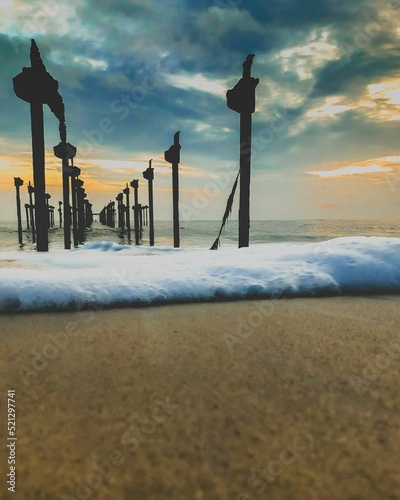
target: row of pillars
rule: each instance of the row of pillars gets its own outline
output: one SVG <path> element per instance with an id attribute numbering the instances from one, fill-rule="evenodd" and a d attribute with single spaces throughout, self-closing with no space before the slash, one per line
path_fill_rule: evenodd
<path id="1" fill-rule="evenodd" d="M 143 223 L 143 217 L 149 224 L 149 240 L 150 246 L 154 246 L 154 195 L 153 191 L 154 169 L 150 159 L 149 166 L 143 173 L 144 179 L 148 181 L 148 205 L 142 206 L 139 202 L 138 192 L 139 186 L 139 180 L 133 180 L 130 184 L 134 191 L 134 204 L 132 208 L 134 216 L 134 222 L 135 244 L 139 246 L 142 233 Z M 181 147 L 180 142 L 180 133 L 179 131 L 174 134 L 174 141 L 170 148 L 164 152 L 164 159 L 172 165 L 173 216 L 173 229 L 174 247 L 179 249 L 180 243 L 179 210 L 179 173 L 180 153 Z M 130 240 L 131 229 L 130 220 L 130 190 L 127 182 L 125 189 L 116 197 L 117 205 L 117 209 L 115 209 L 115 202 L 111 201 L 106 205 L 100 213 L 100 222 L 105 225 L 114 228 L 116 224 L 115 219 L 115 215 L 117 212 L 118 222 L 118 227 L 123 229 L 127 228 L 128 240 Z M 124 193 L 126 197 L 125 204 L 123 199 Z"/>
<path id="2" fill-rule="evenodd" d="M 62 160 L 63 201 L 64 209 L 64 245 L 65 249 L 71 249 L 71 225 L 72 229 L 73 246 L 76 247 L 84 242 L 85 238 L 85 229 L 91 227 L 93 220 L 92 204 L 87 199 L 87 195 L 84 186 L 84 181 L 79 178 L 81 174 L 81 169 L 74 165 L 74 160 L 77 151 L 75 147 L 69 143 L 60 142 L 54 149 L 54 153 L 56 157 Z M 62 211 L 61 204 L 59 210 Z"/>
<path id="3" fill-rule="evenodd" d="M 35 205 L 33 199 L 35 190 L 30 181 L 27 187 L 28 187 L 29 203 L 24 204 L 26 216 L 26 222 L 27 230 L 32 230 L 32 242 L 36 244 L 36 234 L 35 211 Z M 21 213 L 21 199 L 20 188 L 23 186 L 24 182 L 21 178 L 14 178 L 14 183 L 16 190 L 17 217 L 18 223 L 18 240 L 20 245 L 23 245 L 22 214 Z M 54 227 L 55 223 L 54 213 L 55 207 L 49 204 L 49 201 L 52 195 L 45 193 L 46 206 L 47 212 L 47 229 L 50 229 Z"/>
<path id="4" fill-rule="evenodd" d="M 83 243 L 84 239 L 84 229 L 89 228 L 93 222 L 93 218 L 92 205 L 89 201 L 85 199 L 85 194 L 81 187 L 75 185 L 76 209 L 76 217 L 74 217 L 73 211 L 73 207 L 70 208 L 70 219 L 76 220 L 76 227 L 74 224 L 74 234 L 77 243 Z M 26 226 L 28 231 L 31 230 L 32 238 L 32 243 L 36 244 L 36 228 L 35 205 L 34 197 L 35 193 L 35 189 L 29 181 L 28 187 L 29 203 L 24 204 L 26 216 Z M 14 184 L 16 188 L 17 217 L 18 221 L 18 240 L 20 245 L 23 245 L 23 238 L 20 189 L 25 182 L 20 178 L 14 178 Z M 45 196 L 47 211 L 47 229 L 52 229 L 55 225 L 55 207 L 49 204 L 51 197 L 47 192 Z M 63 224 L 63 212 L 62 208 L 63 202 L 58 201 L 59 227 L 61 228 Z"/>
<path id="5" fill-rule="evenodd" d="M 242 77 L 233 89 L 227 91 L 227 106 L 240 114 L 240 189 L 239 212 L 239 225 L 238 244 L 239 248 L 249 246 L 250 215 L 250 186 L 251 164 L 252 122 L 252 115 L 255 111 L 255 102 L 256 88 L 260 80 L 251 76 L 251 68 L 255 54 L 249 54 L 243 64 L 243 72 Z M 173 225 L 174 247 L 178 248 L 180 244 L 179 215 L 179 167 L 181 146 L 179 140 L 180 131 L 174 134 L 174 141 L 172 145 L 164 154 L 165 160 L 172 164 L 173 217 Z M 123 214 L 127 213 L 128 237 L 130 240 L 129 210 L 127 211 L 122 201 L 123 193 L 117 197 L 119 227 L 124 227 Z M 139 211 L 137 209 L 138 204 L 137 195 L 138 181 L 132 181 L 131 185 L 135 190 L 135 203 L 134 207 L 136 244 L 139 244 L 138 236 L 141 225 L 137 219 Z M 150 161 L 151 174 L 146 175 L 147 171 L 142 174 L 149 182 L 149 196 L 150 218 L 152 222 L 153 216 L 153 194 L 152 183 L 154 176 Z M 150 238 L 150 245 L 154 244 L 154 226 L 151 221 L 150 227 L 153 232 Z M 124 192 L 128 198 L 126 207 L 129 207 L 129 189 L 127 184 Z M 113 203 L 106 209 L 114 214 Z M 113 222 L 113 215 L 109 219 Z"/>
<path id="6" fill-rule="evenodd" d="M 81 190 L 83 182 L 78 179 L 80 172 L 72 163 L 77 150 L 67 142 L 64 104 L 61 96 L 58 92 L 58 82 L 47 72 L 36 44 L 32 39 L 30 58 L 32 67 L 23 68 L 22 72 L 13 79 L 15 95 L 30 104 L 32 135 L 33 172 L 35 191 L 35 208 L 37 251 L 48 251 L 48 210 L 45 189 L 45 158 L 43 105 L 47 104 L 58 119 L 61 143 L 53 149 L 56 156 L 62 160 L 64 217 L 64 242 L 66 250 L 71 247 L 70 229 L 71 223 L 71 214 L 69 196 L 69 178 L 71 178 L 72 213 L 74 246 L 84 241 L 82 230 L 85 224 L 83 214 L 85 193 Z M 255 110 L 255 90 L 259 80 L 250 76 L 254 54 L 249 54 L 243 65 L 243 76 L 233 89 L 227 92 L 227 106 L 240 114 L 240 197 L 239 220 L 239 247 L 249 246 L 250 210 L 250 179 L 252 116 Z M 165 160 L 172 164 L 174 247 L 180 247 L 179 228 L 179 180 L 178 169 L 180 157 L 179 131 L 174 135 L 174 143 L 165 153 Z M 138 210 L 135 208 L 135 235 L 139 232 Z M 152 205 L 149 201 L 150 225 L 152 227 Z M 154 242 L 154 231 L 149 240 Z"/>
<path id="7" fill-rule="evenodd" d="M 100 213 L 100 222 L 105 225 L 114 228 L 116 227 L 115 215 L 117 214 L 117 221 L 118 227 L 122 230 L 127 229 L 128 240 L 131 241 L 131 231 L 130 210 L 133 209 L 134 219 L 134 226 L 135 244 L 139 246 L 142 235 L 143 226 L 150 225 L 149 234 L 149 242 L 150 246 L 154 246 L 154 218 L 153 195 L 153 190 L 154 170 L 152 167 L 152 160 L 150 160 L 148 169 L 143 172 L 143 176 L 148 182 L 148 194 L 149 204 L 144 206 L 139 203 L 139 180 L 135 179 L 130 182 L 130 186 L 126 183 L 125 189 L 116 196 L 117 206 L 115 210 L 115 201 L 110 201 L 108 205 L 104 207 Z M 134 206 L 130 206 L 130 187 L 132 187 L 134 194 Z M 124 194 L 125 196 L 125 204 L 124 201 Z"/>
<path id="8" fill-rule="evenodd" d="M 23 67 L 22 72 L 13 79 L 14 91 L 17 96 L 30 104 L 32 140 L 33 175 L 35 203 L 30 202 L 30 207 L 34 207 L 34 215 L 36 243 L 36 248 L 38 252 L 48 251 L 49 207 L 45 184 L 45 154 L 43 105 L 46 103 L 59 121 L 60 144 L 54 148 L 54 155 L 62 160 L 63 199 L 64 211 L 64 245 L 66 249 L 71 249 L 71 221 L 72 223 L 73 242 L 75 247 L 84 242 L 84 228 L 91 224 L 93 217 L 91 210 L 91 204 L 86 201 L 86 194 L 83 188 L 83 181 L 79 179 L 80 169 L 74 166 L 73 159 L 76 155 L 76 148 L 67 142 L 67 134 L 65 122 L 65 109 L 63 100 L 58 91 L 58 82 L 47 72 L 36 43 L 32 39 L 30 54 L 31 67 Z M 62 215 L 62 209 L 60 203 L 59 210 L 60 218 Z M 31 215 L 31 225 L 34 219 Z"/>

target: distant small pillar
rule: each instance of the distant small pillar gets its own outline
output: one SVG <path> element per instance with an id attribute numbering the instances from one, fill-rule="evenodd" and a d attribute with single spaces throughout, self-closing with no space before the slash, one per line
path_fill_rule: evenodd
<path id="1" fill-rule="evenodd" d="M 18 235 L 19 245 L 23 245 L 22 221 L 21 214 L 21 209 L 20 192 L 20 188 L 23 184 L 23 180 L 22 179 L 18 177 L 19 178 L 14 178 L 14 184 L 16 188 L 16 200 L 17 208 L 18 230 Z"/>
<path id="2" fill-rule="evenodd" d="M 50 211 L 49 200 L 51 197 L 51 195 L 47 193 L 45 193 L 45 197 L 47 213 L 47 219 L 48 229 L 50 229 L 51 225 L 51 216 Z"/>
<path id="3" fill-rule="evenodd" d="M 62 217 L 63 215 L 62 210 L 62 206 L 63 202 L 60 201 L 58 202 L 59 206 L 58 212 L 59 214 L 59 227 L 62 228 Z"/>
<path id="4" fill-rule="evenodd" d="M 32 187 L 31 182 L 29 182 L 28 189 L 29 198 L 30 202 L 30 219 L 32 234 L 32 243 L 35 244 L 36 242 L 36 237 L 35 218 L 34 203 L 33 199 L 33 195 L 35 191 L 33 185 Z"/>
<path id="5" fill-rule="evenodd" d="M 85 201 L 85 226 L 86 228 L 90 228 L 91 227 L 93 223 L 93 218 L 92 205 L 86 198 Z"/>
<path id="6" fill-rule="evenodd" d="M 102 225 L 106 225 L 106 207 L 105 207 L 100 211 L 99 216 L 99 220 Z"/>
<path id="7" fill-rule="evenodd" d="M 24 207 L 25 205 L 26 218 L 27 230 L 30 230 L 29 213 L 29 204 L 25 204 Z"/>
<path id="8" fill-rule="evenodd" d="M 49 209 L 50 213 L 50 227 L 53 228 L 54 228 L 54 206 L 50 205 Z"/>
<path id="9" fill-rule="evenodd" d="M 109 227 L 114 228 L 115 226 L 115 203 L 111 201 L 110 201 L 106 208 L 105 207 L 106 213 L 106 225 Z"/>
<path id="10" fill-rule="evenodd" d="M 139 219 L 139 230 L 141 234 L 143 230 L 143 222 L 142 209 L 142 205 L 139 203 L 137 206 L 138 215 Z"/>

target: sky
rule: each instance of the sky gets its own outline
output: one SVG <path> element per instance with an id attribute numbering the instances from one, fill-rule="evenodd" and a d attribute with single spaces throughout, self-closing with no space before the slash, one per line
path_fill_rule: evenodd
<path id="1" fill-rule="evenodd" d="M 29 105 L 15 96 L 11 79 L 29 64 L 30 38 L 37 42 L 46 68 L 59 83 L 59 91 L 64 99 L 69 142 L 79 149 L 74 163 L 80 167 L 88 198 L 98 212 L 133 179 L 140 179 L 140 202 L 147 203 L 146 183 L 141 175 L 152 158 L 155 171 L 155 219 L 172 219 L 172 166 L 164 161 L 164 151 L 172 145 L 174 132 L 181 131 L 180 208 L 182 220 L 221 219 L 239 164 L 239 115 L 226 107 L 226 92 L 242 77 L 242 64 L 249 52 L 255 54 L 251 75 L 260 79 L 253 122 L 251 197 L 251 219 L 377 219 L 396 220 L 400 215 L 400 1 L 364 0 L 190 0 L 122 0 L 115 2 L 104 0 L 0 0 L 0 220 L 16 218 L 14 176 L 23 178 L 22 202 L 28 202 L 26 184 L 33 179 Z M 46 185 L 55 206 L 61 198 L 61 167 L 52 150 L 59 141 L 57 119 L 45 107 Z M 237 217 L 237 199 L 232 214 Z"/>

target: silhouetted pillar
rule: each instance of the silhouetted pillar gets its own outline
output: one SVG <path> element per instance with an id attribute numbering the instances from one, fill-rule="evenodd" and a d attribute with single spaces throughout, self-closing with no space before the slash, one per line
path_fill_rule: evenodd
<path id="1" fill-rule="evenodd" d="M 115 226 L 115 211 L 114 206 L 115 208 L 115 203 L 111 201 L 108 204 L 105 209 L 106 213 L 106 225 L 109 227 L 114 228 Z"/>
<path id="2" fill-rule="evenodd" d="M 36 244 L 36 237 L 35 222 L 34 207 L 33 196 L 34 192 L 34 188 L 31 184 L 31 182 L 29 182 L 28 189 L 29 198 L 30 202 L 30 218 L 32 234 L 32 243 Z"/>
<path id="3" fill-rule="evenodd" d="M 111 203 L 110 201 L 106 207 L 106 225 L 109 227 L 111 227 L 112 223 L 111 225 Z"/>
<path id="4" fill-rule="evenodd" d="M 59 214 L 59 227 L 62 228 L 62 218 L 63 214 L 62 211 L 62 206 L 63 202 L 60 201 L 58 202 L 59 206 L 58 212 Z M 68 185 L 68 182 L 67 183 Z"/>
<path id="5" fill-rule="evenodd" d="M 50 229 L 51 225 L 51 220 L 50 211 L 49 200 L 51 197 L 51 195 L 47 193 L 45 193 L 46 209 L 47 209 L 46 213 L 47 215 L 47 219 L 48 229 Z"/>
<path id="6" fill-rule="evenodd" d="M 92 226 L 93 220 L 92 205 L 89 201 L 85 199 L 84 203 L 85 205 L 85 227 L 88 228 Z"/>
<path id="7" fill-rule="evenodd" d="M 149 166 L 146 171 L 143 172 L 143 176 L 148 182 L 148 189 L 149 211 L 149 216 L 150 220 L 149 221 L 150 225 L 149 232 L 149 242 L 150 246 L 154 246 L 154 222 L 153 199 L 153 190 L 154 172 L 154 168 L 152 168 L 152 160 L 149 161 Z"/>
<path id="8" fill-rule="evenodd" d="M 81 172 L 81 171 L 78 167 L 74 166 L 71 171 L 71 187 L 72 209 L 72 218 L 73 234 L 74 248 L 78 247 L 79 243 L 78 231 L 77 210 L 77 194 L 76 183 L 77 179 Z"/>
<path id="9" fill-rule="evenodd" d="M 29 215 L 29 204 L 25 204 L 24 207 L 25 205 L 26 218 L 27 230 L 30 230 Z"/>
<path id="10" fill-rule="evenodd" d="M 122 229 L 123 227 L 122 207 L 123 194 L 124 193 L 119 193 L 116 198 L 117 204 L 118 223 L 118 227 Z"/>
<path id="11" fill-rule="evenodd" d="M 48 251 L 48 227 L 47 210 L 45 196 L 45 158 L 44 135 L 43 104 L 48 104 L 53 112 L 61 120 L 65 121 L 64 112 L 64 108 L 61 96 L 58 93 L 58 82 L 52 78 L 46 69 L 41 59 L 39 51 L 34 40 L 32 40 L 30 53 L 31 67 L 27 68 L 23 68 L 22 72 L 13 79 L 14 91 L 17 96 L 30 104 L 32 137 L 32 148 L 35 194 L 35 208 L 37 251 Z"/>
<path id="12" fill-rule="evenodd" d="M 23 180 L 20 178 L 14 178 L 14 184 L 16 188 L 16 200 L 17 208 L 18 230 L 18 236 L 19 244 L 22 245 L 23 243 L 22 225 L 21 210 L 20 192 L 20 188 L 23 184 Z"/>
<path id="13" fill-rule="evenodd" d="M 140 204 L 138 204 L 137 207 L 139 222 L 139 230 L 141 234 L 143 230 L 142 207 L 142 205 Z"/>
<path id="14" fill-rule="evenodd" d="M 105 225 L 106 223 L 106 209 L 105 207 L 100 211 L 99 216 L 99 220 L 101 224 Z"/>
<path id="15" fill-rule="evenodd" d="M 146 223 L 146 206 L 142 206 L 141 209 L 142 225 L 144 226 L 148 225 Z"/>
<path id="16" fill-rule="evenodd" d="M 85 229 L 88 228 L 88 200 L 85 199 L 83 203 L 84 219 L 84 225 Z"/>
<path id="17" fill-rule="evenodd" d="M 115 228 L 115 202 L 110 202 L 110 223 L 112 228 Z"/>
<path id="18" fill-rule="evenodd" d="M 251 160 L 252 119 L 252 114 L 255 110 L 255 90 L 260 80 L 252 77 L 251 76 L 251 70 L 254 54 L 249 54 L 246 60 L 243 64 L 243 77 L 235 86 L 232 90 L 228 90 L 227 95 L 227 104 L 230 109 L 240 113 L 240 190 L 239 223 L 239 248 L 249 246 L 250 210 L 250 182 Z"/>
<path id="19" fill-rule="evenodd" d="M 72 172 L 72 168 L 69 164 L 69 160 L 73 160 L 75 158 L 77 150 L 74 146 L 69 143 L 60 142 L 54 149 L 54 155 L 62 160 L 62 172 L 63 194 L 64 216 L 64 249 L 71 249 L 71 214 L 70 197 L 69 178 Z"/>
<path id="20" fill-rule="evenodd" d="M 42 252 L 48 251 L 48 233 L 47 235 L 48 224 L 47 209 L 45 195 L 45 161 L 44 138 L 43 105 L 34 101 L 31 105 L 31 118 L 32 140 L 33 168 L 33 180 L 35 188 L 35 211 L 36 233 L 36 241 L 37 251 Z"/>
<path id="21" fill-rule="evenodd" d="M 33 156 L 33 180 L 35 188 L 35 211 L 36 233 L 36 239 L 37 251 L 42 252 L 48 251 L 48 224 L 47 209 L 45 195 L 45 160 L 44 137 L 44 129 L 43 104 L 34 101 L 31 105 L 32 150 Z"/>
<path id="22" fill-rule="evenodd" d="M 140 232 L 139 223 L 138 204 L 139 206 L 138 200 L 138 196 L 139 180 L 133 180 L 130 184 L 131 186 L 134 190 L 134 204 L 133 208 L 134 212 L 134 217 L 135 239 L 135 244 L 138 245 L 140 244 Z"/>
<path id="23" fill-rule="evenodd" d="M 127 229 L 128 241 L 130 241 L 131 237 L 131 233 L 130 214 L 130 192 L 129 188 L 128 183 L 126 183 L 126 187 L 123 191 L 123 192 L 126 196 L 126 219 Z"/>
<path id="24" fill-rule="evenodd" d="M 50 228 L 53 228 L 54 226 L 54 206 L 50 205 L 49 207 L 50 219 Z"/>
<path id="25" fill-rule="evenodd" d="M 174 242 L 174 247 L 178 249 L 180 245 L 179 222 L 179 174 L 178 169 L 180 161 L 180 154 L 181 146 L 179 143 L 179 136 L 180 132 L 178 131 L 174 136 L 174 143 L 165 153 L 165 160 L 172 164 L 172 178 L 173 200 L 173 220 Z"/>
<path id="26" fill-rule="evenodd" d="M 86 195 L 83 186 L 84 182 L 78 178 L 76 181 L 77 211 L 77 226 L 78 240 L 79 244 L 83 244 L 84 240 L 84 230 L 85 226 L 84 221 L 84 199 Z"/>

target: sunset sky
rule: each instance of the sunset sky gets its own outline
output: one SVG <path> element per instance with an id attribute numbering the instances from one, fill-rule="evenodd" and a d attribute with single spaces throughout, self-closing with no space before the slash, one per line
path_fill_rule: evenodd
<path id="1" fill-rule="evenodd" d="M 98 0 L 39 1 L 1 0 L 0 33 L 1 68 L 0 79 L 0 219 L 15 218 L 14 176 L 33 181 L 29 105 L 15 96 L 11 81 L 29 62 L 30 39 L 35 38 L 48 71 L 58 80 L 66 108 L 68 140 L 79 149 L 75 164 L 81 168 L 87 194 L 97 212 L 123 189 L 126 182 L 139 177 L 143 204 L 148 200 L 142 173 L 152 157 L 155 170 L 156 219 L 172 218 L 171 167 L 162 157 L 173 141 L 174 132 L 181 130 L 180 202 L 182 219 L 221 219 L 238 167 L 239 115 L 227 108 L 225 93 L 241 78 L 243 61 L 250 52 L 255 54 L 252 73 L 261 80 L 257 90 L 257 110 L 253 116 L 252 219 L 317 219 L 398 219 L 400 208 L 400 3 L 377 0 L 219 0 L 116 1 Z M 55 206 L 61 198 L 60 161 L 53 156 L 53 146 L 59 142 L 57 119 L 45 109 L 47 189 Z M 23 202 L 27 202 L 26 186 L 22 187 Z"/>

